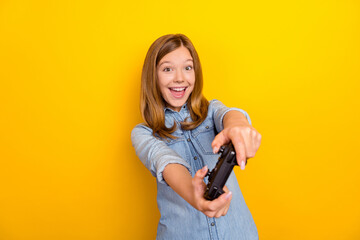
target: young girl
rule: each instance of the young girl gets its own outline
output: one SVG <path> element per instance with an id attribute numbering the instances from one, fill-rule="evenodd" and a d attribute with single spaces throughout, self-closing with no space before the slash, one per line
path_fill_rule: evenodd
<path id="1" fill-rule="evenodd" d="M 200 61 L 194 46 L 188 38 L 181 34 L 171 34 L 160 37 L 153 43 L 148 51 L 143 67 L 141 85 L 141 112 L 145 123 L 137 125 L 133 130 L 131 136 L 132 142 L 138 156 L 143 163 L 157 179 L 157 201 L 161 216 L 158 226 L 157 239 L 230 239 L 258 239 L 257 230 L 250 212 L 246 205 L 234 173 L 231 174 L 224 188 L 225 193 L 213 201 L 208 201 L 203 197 L 207 181 L 206 174 L 208 169 L 213 169 L 219 156 L 217 152 L 221 146 L 231 141 L 234 145 L 239 166 L 244 170 L 246 160 L 254 156 L 260 145 L 261 135 L 252 127 L 248 114 L 240 109 L 226 107 L 218 100 L 207 101 L 202 94 L 202 88 L 203 82 Z"/>

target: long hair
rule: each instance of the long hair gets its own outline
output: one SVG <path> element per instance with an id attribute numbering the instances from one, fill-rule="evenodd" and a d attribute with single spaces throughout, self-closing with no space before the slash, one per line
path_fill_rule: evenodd
<path id="1" fill-rule="evenodd" d="M 167 54 L 182 46 L 186 47 L 189 51 L 193 59 L 195 75 L 195 81 L 194 88 L 187 101 L 187 105 L 190 112 L 191 120 L 193 121 L 187 121 L 181 122 L 181 128 L 185 130 L 192 130 L 201 124 L 206 119 L 209 103 L 202 94 L 203 82 L 202 70 L 199 57 L 192 43 L 189 38 L 182 34 L 169 34 L 158 38 L 150 47 L 148 51 L 144 62 L 141 79 L 141 86 L 140 107 L 143 118 L 147 126 L 151 128 L 154 136 L 167 137 L 174 139 L 175 138 L 172 134 L 177 128 L 175 121 L 172 127 L 168 128 L 165 125 L 165 117 L 164 108 L 166 105 L 165 101 L 162 96 L 160 89 L 158 85 L 157 66 L 161 59 Z"/>

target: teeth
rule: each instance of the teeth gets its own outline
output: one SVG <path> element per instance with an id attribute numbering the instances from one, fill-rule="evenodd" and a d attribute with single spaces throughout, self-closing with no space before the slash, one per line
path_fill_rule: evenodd
<path id="1" fill-rule="evenodd" d="M 171 90 L 176 91 L 180 91 L 178 92 L 183 91 L 185 90 L 185 87 L 181 87 L 183 88 L 171 88 Z"/>

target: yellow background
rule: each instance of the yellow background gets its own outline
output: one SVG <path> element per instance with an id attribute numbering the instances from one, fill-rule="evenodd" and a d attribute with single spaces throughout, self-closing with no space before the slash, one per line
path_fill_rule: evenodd
<path id="1" fill-rule="evenodd" d="M 17 1 L 2 0 L 0 7 L 0 240 L 154 239 L 159 215 L 156 204 L 156 181 L 136 156 L 130 140 L 130 132 L 134 125 L 142 121 L 139 110 L 139 92 L 141 68 L 147 49 L 156 38 L 167 33 L 184 33 L 191 38 L 197 49 L 203 65 L 204 77 L 204 94 L 209 99 L 219 99 L 228 106 L 242 108 L 250 114 L 254 126 L 263 136 L 262 144 L 255 158 L 250 161 L 245 171 L 235 170 L 243 193 L 258 228 L 260 239 L 360 239 L 360 152 L 359 148 L 360 122 L 360 3 L 354 0 L 258 1 Z"/>

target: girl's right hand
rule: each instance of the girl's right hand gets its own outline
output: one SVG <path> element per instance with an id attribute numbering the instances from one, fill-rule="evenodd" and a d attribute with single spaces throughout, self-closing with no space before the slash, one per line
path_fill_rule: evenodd
<path id="1" fill-rule="evenodd" d="M 211 201 L 205 199 L 204 196 L 206 185 L 203 180 L 206 176 L 208 169 L 205 165 L 203 168 L 197 171 L 195 175 L 192 179 L 193 193 L 193 207 L 202 212 L 209 217 L 214 217 L 218 218 L 222 216 L 225 216 L 229 208 L 232 197 L 232 194 L 225 185 L 224 188 L 225 193 L 218 197 L 218 198 Z"/>

